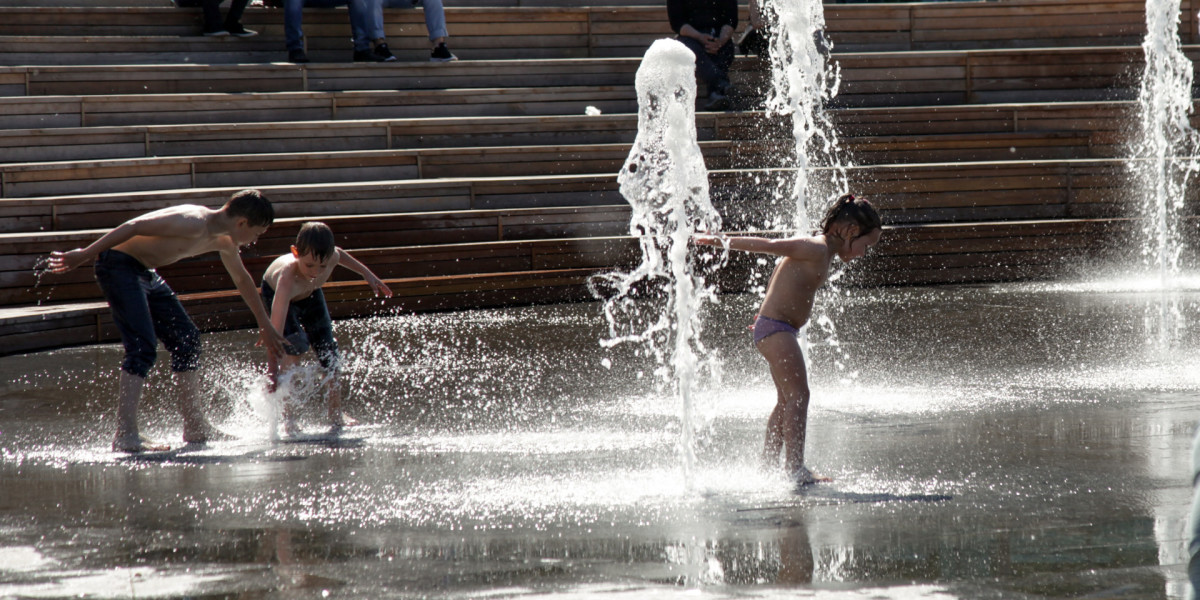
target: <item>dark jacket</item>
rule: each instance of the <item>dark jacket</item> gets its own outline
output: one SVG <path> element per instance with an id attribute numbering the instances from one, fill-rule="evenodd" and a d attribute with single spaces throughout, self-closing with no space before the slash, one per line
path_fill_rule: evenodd
<path id="1" fill-rule="evenodd" d="M 667 0 L 667 6 L 671 29 L 677 33 L 686 23 L 699 31 L 714 35 L 718 35 L 723 26 L 728 25 L 736 30 L 738 22 L 738 7 L 737 0 Z"/>

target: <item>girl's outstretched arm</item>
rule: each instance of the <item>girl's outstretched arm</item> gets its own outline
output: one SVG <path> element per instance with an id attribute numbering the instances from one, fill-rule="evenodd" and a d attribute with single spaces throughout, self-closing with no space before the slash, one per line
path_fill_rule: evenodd
<path id="1" fill-rule="evenodd" d="M 808 258 L 816 252 L 820 252 L 820 247 L 813 238 L 801 237 L 774 239 L 750 236 L 730 236 L 703 234 L 698 234 L 693 237 L 694 242 L 700 245 L 723 247 L 734 250 L 773 255 L 801 259 Z"/>

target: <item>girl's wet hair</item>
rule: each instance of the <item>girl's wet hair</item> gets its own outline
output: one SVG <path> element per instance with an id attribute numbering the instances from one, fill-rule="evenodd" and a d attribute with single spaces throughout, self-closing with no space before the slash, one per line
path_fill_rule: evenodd
<path id="1" fill-rule="evenodd" d="M 319 261 L 324 261 L 335 253 L 335 240 L 331 229 L 325 224 L 321 222 L 305 222 L 301 228 L 296 239 L 295 245 L 298 256 L 304 256 L 310 253 Z"/>
<path id="2" fill-rule="evenodd" d="M 837 199 L 828 209 L 821 222 L 822 233 L 828 233 L 834 224 L 839 222 L 848 221 L 858 226 L 859 230 L 857 237 L 865 236 L 882 227 L 880 216 L 871 203 L 864 199 L 857 198 L 852 194 L 845 194 Z"/>

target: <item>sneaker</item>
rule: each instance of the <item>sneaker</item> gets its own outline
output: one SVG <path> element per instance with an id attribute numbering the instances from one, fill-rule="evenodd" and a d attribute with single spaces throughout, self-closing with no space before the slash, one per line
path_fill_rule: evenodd
<path id="1" fill-rule="evenodd" d="M 219 37 L 231 35 L 228 31 L 224 29 L 220 29 L 218 30 L 205 30 L 203 33 L 204 36 L 211 37 Z"/>
<path id="2" fill-rule="evenodd" d="M 445 43 L 440 43 L 431 51 L 430 60 L 432 62 L 444 62 L 457 61 L 458 57 L 451 53 L 448 49 Z"/>
<path id="3" fill-rule="evenodd" d="M 353 53 L 353 62 L 383 62 L 382 58 L 375 54 L 373 50 L 368 49 L 366 50 L 355 50 Z"/>
<path id="4" fill-rule="evenodd" d="M 380 43 L 374 47 L 373 54 L 378 58 L 379 62 L 392 62 L 398 60 L 390 51 L 386 43 Z"/>
<path id="5" fill-rule="evenodd" d="M 229 35 L 232 35 L 236 37 L 252 37 L 258 35 L 258 31 L 247 29 L 239 23 L 235 23 L 231 24 L 226 24 L 226 29 Z"/>
<path id="6" fill-rule="evenodd" d="M 295 50 L 289 50 L 288 55 L 288 62 L 296 64 L 304 64 L 310 62 L 308 57 L 303 49 L 297 49 Z"/>

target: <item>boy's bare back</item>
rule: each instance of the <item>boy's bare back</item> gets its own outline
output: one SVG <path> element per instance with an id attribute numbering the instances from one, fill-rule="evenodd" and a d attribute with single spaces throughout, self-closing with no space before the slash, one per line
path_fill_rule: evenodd
<path id="1" fill-rule="evenodd" d="M 147 268 L 153 269 L 174 263 L 182 259 L 214 251 L 221 252 L 223 259 L 238 254 L 238 244 L 229 233 L 228 229 L 216 226 L 222 211 L 196 205 L 180 205 L 150 212 L 132 219 L 112 230 L 89 248 L 52 253 L 49 269 L 55 273 L 65 272 L 96 258 L 99 250 L 110 248 L 132 256 Z M 256 236 L 266 230 L 264 226 L 254 229 Z"/>
<path id="2" fill-rule="evenodd" d="M 211 219 L 218 211 L 201 206 L 191 205 L 183 205 L 154 211 L 133 219 L 131 223 L 146 221 L 154 226 L 155 234 L 140 234 L 112 248 L 131 255 L 148 268 L 155 268 L 173 263 L 183 259 L 210 252 L 237 249 L 229 235 L 212 231 L 209 225 Z"/>

